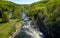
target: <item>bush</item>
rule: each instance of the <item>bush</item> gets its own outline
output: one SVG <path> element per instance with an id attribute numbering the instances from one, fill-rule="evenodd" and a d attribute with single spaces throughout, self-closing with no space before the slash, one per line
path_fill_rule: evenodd
<path id="1" fill-rule="evenodd" d="M 2 18 L 2 22 L 9 22 L 9 14 L 6 12 L 4 12 Z"/>

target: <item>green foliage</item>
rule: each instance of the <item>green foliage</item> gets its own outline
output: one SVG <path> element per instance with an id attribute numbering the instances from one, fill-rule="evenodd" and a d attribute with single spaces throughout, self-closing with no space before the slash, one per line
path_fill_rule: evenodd
<path id="1" fill-rule="evenodd" d="M 41 1 L 33 3 L 29 5 L 29 10 L 27 10 L 28 17 L 29 16 L 30 16 L 34 17 L 32 16 L 39 17 L 38 22 L 39 22 L 38 25 L 39 25 L 41 30 L 42 30 L 46 31 L 48 35 L 46 36 L 50 36 L 47 38 L 53 38 L 51 37 L 56 38 L 56 37 L 60 38 L 60 36 L 57 35 L 60 35 L 60 29 L 59 31 L 60 27 L 60 0 L 41 0 Z M 36 20 L 37 20 L 37 19 L 36 18 Z M 42 28 L 43 28 L 44 29 L 42 29 Z M 53 35 L 52 36 L 52 34 L 53 34 Z"/>
<path id="2" fill-rule="evenodd" d="M 4 12 L 2 18 L 3 23 L 4 22 L 8 22 L 9 20 L 9 14 L 6 12 Z"/>
<path id="3" fill-rule="evenodd" d="M 51 29 L 55 28 L 54 29 L 58 28 L 58 25 L 60 28 L 60 23 L 59 25 L 60 21 L 60 0 L 40 0 L 40 1 L 33 3 L 29 5 L 22 5 L 16 4 L 12 2 L 6 1 L 0 1 L 0 19 L 1 17 L 3 22 L 8 22 L 9 20 L 9 15 L 12 14 L 12 17 L 11 18 L 15 19 L 19 18 L 17 19 L 21 18 L 21 17 L 23 10 L 26 11 L 27 15 L 31 17 L 35 17 L 39 17 L 39 20 L 38 20 L 40 24 L 42 20 L 43 23 L 41 24 L 44 24 L 46 29 L 47 30 L 51 31 L 49 29 L 53 28 Z M 50 25 L 51 27 L 52 28 L 49 27 Z M 12 31 L 13 30 L 9 31 L 12 32 Z M 4 2 L 4 3 L 3 4 L 3 2 Z M 38 16 L 36 16 L 36 15 L 37 15 Z M 39 26 L 40 26 L 40 25 L 39 24 Z M 56 26 L 57 26 L 57 27 L 56 28 Z"/>
<path id="4" fill-rule="evenodd" d="M 41 0 L 41 1 L 33 3 L 29 5 L 29 10 L 27 10 L 28 17 L 29 16 L 34 16 L 36 13 L 41 19 L 46 18 L 45 24 L 47 24 L 45 25 L 49 24 L 53 23 L 51 24 L 56 23 L 57 18 L 60 18 L 60 14 L 59 16 L 60 12 L 59 9 L 60 11 L 60 0 Z"/>
<path id="5" fill-rule="evenodd" d="M 22 5 L 16 4 L 12 2 L 6 1 L 0 1 L 0 19 L 1 17 L 3 22 L 8 22 L 9 21 L 9 17 L 11 13 L 12 15 L 12 17 L 10 18 L 16 19 L 20 19 L 21 18 L 21 14 L 24 8 L 24 6 Z"/>
<path id="6" fill-rule="evenodd" d="M 60 6 L 59 3 L 60 5 L 59 0 L 55 1 L 57 0 L 53 1 L 55 0 L 51 0 L 51 2 L 50 0 L 48 4 L 46 4 L 47 9 L 46 13 L 47 17 L 48 21 L 47 19 L 48 22 L 46 23 L 56 23 L 56 19 L 60 17 L 59 15 L 59 11 L 58 11 L 60 8 L 60 7 L 57 6 Z"/>

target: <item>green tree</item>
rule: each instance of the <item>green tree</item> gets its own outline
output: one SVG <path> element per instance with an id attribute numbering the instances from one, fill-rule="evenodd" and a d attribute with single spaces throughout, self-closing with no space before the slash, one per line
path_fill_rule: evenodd
<path id="1" fill-rule="evenodd" d="M 2 21 L 4 22 L 8 22 L 9 20 L 9 14 L 6 13 L 8 12 L 4 12 L 3 14 Z"/>

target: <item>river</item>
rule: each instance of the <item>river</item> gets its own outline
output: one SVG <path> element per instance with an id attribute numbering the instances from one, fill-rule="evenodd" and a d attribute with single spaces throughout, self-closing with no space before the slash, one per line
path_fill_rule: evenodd
<path id="1" fill-rule="evenodd" d="M 43 33 L 39 31 L 39 27 L 34 25 L 31 25 L 31 19 L 30 21 L 28 17 L 25 17 L 23 20 L 23 25 L 20 31 L 19 32 L 14 38 L 44 38 L 44 34 Z"/>

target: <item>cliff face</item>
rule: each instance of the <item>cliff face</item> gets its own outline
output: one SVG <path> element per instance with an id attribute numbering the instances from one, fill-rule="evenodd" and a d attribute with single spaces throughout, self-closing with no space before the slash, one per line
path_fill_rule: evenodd
<path id="1" fill-rule="evenodd" d="M 38 25 L 40 30 L 45 36 L 44 38 L 60 38 L 60 28 L 59 24 L 60 22 L 58 20 L 57 22 L 52 24 L 48 24 L 48 26 L 44 23 L 45 19 L 43 21 L 41 18 L 37 17 L 39 19 L 36 19 L 36 23 L 34 23 Z"/>

